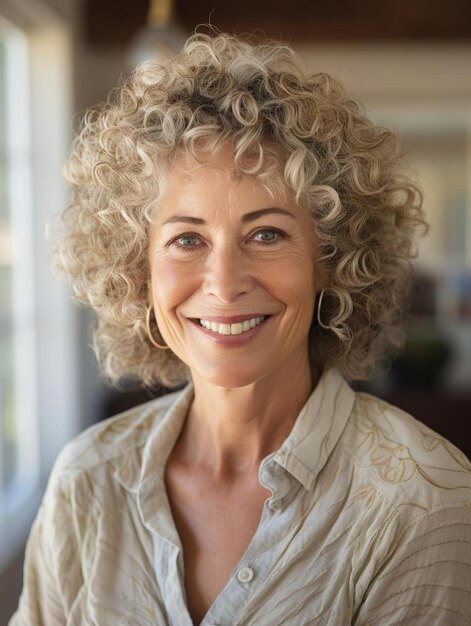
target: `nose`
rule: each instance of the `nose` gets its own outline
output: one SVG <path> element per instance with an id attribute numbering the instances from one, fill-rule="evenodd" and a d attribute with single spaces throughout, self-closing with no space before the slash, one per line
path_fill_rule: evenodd
<path id="1" fill-rule="evenodd" d="M 241 296 L 250 292 L 253 286 L 253 268 L 250 261 L 236 245 L 232 244 L 227 244 L 213 250 L 211 254 L 207 256 L 203 287 L 203 291 L 205 295 L 216 297 L 220 302 L 231 303 L 238 299 Z"/>

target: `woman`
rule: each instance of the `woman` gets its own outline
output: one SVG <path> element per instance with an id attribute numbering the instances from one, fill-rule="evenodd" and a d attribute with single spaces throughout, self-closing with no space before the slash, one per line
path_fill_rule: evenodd
<path id="1" fill-rule="evenodd" d="M 324 73 L 306 77 L 300 60 L 290 48 L 271 41 L 257 46 L 231 36 L 195 34 L 177 57 L 140 66 L 114 99 L 87 113 L 66 170 L 75 195 L 66 215 L 67 230 L 57 247 L 57 263 L 72 279 L 77 298 L 99 312 L 93 344 L 105 374 L 113 383 L 132 375 L 147 386 L 160 381 L 173 388 L 187 381 L 185 388 L 92 427 L 68 444 L 58 458 L 28 543 L 23 595 L 11 625 L 262 625 L 266 626 L 435 624 L 464 625 L 471 623 L 471 466 L 456 447 L 413 418 L 372 396 L 354 392 L 346 381 L 366 377 L 385 344 L 396 341 L 416 230 L 424 226 L 419 189 L 405 176 L 396 135 L 371 123 L 337 80 Z"/>

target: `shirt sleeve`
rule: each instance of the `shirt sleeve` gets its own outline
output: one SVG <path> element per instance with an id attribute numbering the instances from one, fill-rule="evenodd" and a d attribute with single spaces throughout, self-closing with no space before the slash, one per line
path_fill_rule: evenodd
<path id="1" fill-rule="evenodd" d="M 370 584 L 353 621 L 353 626 L 469 626 L 471 622 L 471 505 L 461 503 L 455 506 L 449 506 L 423 515 L 404 531 L 397 544 Z"/>
<path id="2" fill-rule="evenodd" d="M 65 626 L 69 611 L 80 584 L 81 575 L 70 493 L 60 485 L 53 469 L 46 492 L 31 530 L 27 543 L 25 556 L 23 588 L 18 607 L 8 626 Z"/>

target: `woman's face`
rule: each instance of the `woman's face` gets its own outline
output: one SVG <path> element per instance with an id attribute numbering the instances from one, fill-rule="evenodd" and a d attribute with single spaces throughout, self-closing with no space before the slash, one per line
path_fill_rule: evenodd
<path id="1" fill-rule="evenodd" d="M 239 387 L 251 384 L 283 368 L 289 373 L 299 375 L 308 364 L 308 334 L 312 318 L 316 292 L 321 288 L 320 277 L 315 269 L 315 239 L 311 221 L 292 199 L 277 193 L 273 198 L 254 176 L 236 176 L 232 152 L 226 146 L 214 157 L 206 156 L 203 166 L 188 156 L 182 156 L 169 174 L 168 187 L 156 207 L 150 238 L 149 259 L 151 276 L 149 299 L 153 302 L 157 322 L 162 336 L 172 350 L 190 369 L 193 374 L 222 387 Z"/>

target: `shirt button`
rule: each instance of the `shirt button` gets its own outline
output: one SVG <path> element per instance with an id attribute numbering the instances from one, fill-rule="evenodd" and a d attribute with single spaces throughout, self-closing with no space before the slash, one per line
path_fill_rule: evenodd
<path id="1" fill-rule="evenodd" d="M 239 581 L 245 583 L 251 582 L 254 577 L 254 572 L 251 568 L 247 567 L 246 567 L 239 569 L 237 576 Z"/>

